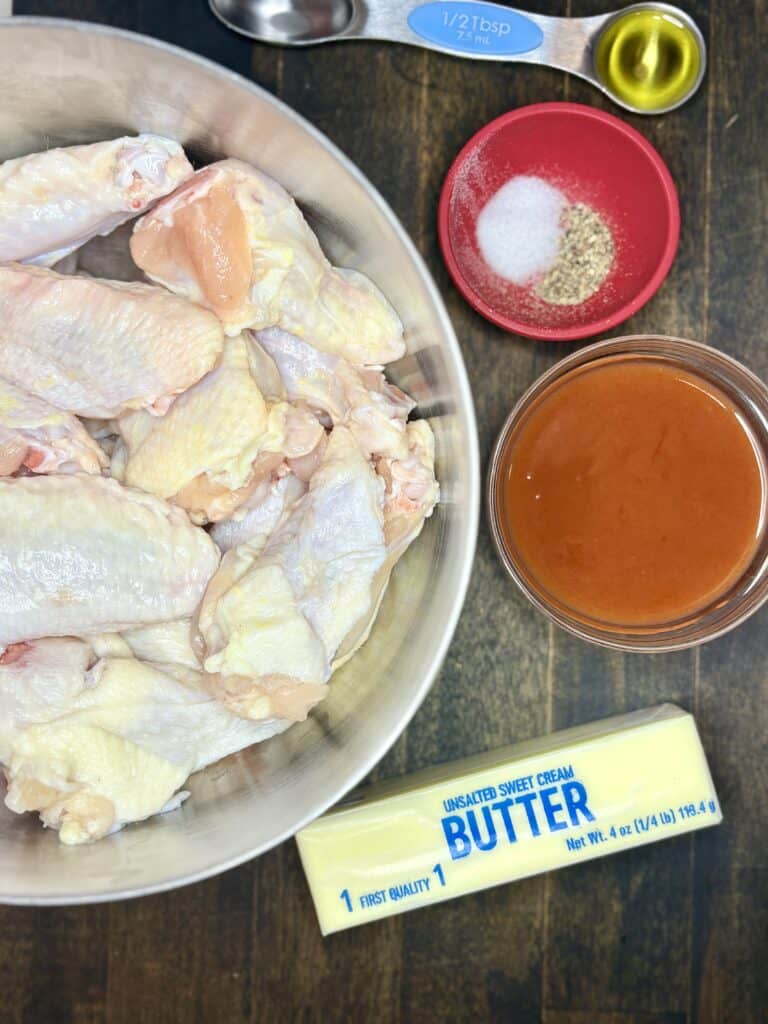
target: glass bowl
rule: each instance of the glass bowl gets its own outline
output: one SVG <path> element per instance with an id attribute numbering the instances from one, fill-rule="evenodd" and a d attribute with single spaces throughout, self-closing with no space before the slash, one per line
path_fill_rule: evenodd
<path id="1" fill-rule="evenodd" d="M 493 539 L 505 569 L 533 605 L 561 627 L 583 639 L 611 648 L 639 652 L 674 651 L 704 643 L 738 626 L 768 599 L 768 533 L 765 529 L 768 455 L 768 388 L 756 375 L 727 355 L 699 342 L 655 335 L 620 337 L 588 346 L 561 361 L 540 377 L 518 401 L 504 424 L 492 454 L 487 485 L 488 512 Z M 732 400 L 750 430 L 759 458 L 763 497 L 758 544 L 753 558 L 736 582 L 708 605 L 687 616 L 658 624 L 638 626 L 616 624 L 594 619 L 565 604 L 539 584 L 523 561 L 503 527 L 500 480 L 506 456 L 528 415 L 551 390 L 568 376 L 606 360 L 615 363 L 623 358 L 652 360 L 685 369 L 714 384 Z"/>

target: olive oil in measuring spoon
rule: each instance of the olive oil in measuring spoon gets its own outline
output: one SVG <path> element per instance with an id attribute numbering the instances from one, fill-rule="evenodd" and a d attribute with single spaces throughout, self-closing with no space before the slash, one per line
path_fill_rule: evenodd
<path id="1" fill-rule="evenodd" d="M 673 13 L 650 6 L 630 9 L 610 21 L 598 38 L 595 53 L 595 68 L 602 85 L 626 105 L 642 112 L 662 111 L 676 106 L 691 94 L 703 73 L 701 44 L 691 27 Z"/>

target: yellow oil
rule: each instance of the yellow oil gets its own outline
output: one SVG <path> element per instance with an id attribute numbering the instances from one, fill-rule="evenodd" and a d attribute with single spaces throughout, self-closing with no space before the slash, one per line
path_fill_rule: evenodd
<path id="1" fill-rule="evenodd" d="M 672 14 L 649 8 L 628 11 L 610 23 L 599 38 L 595 54 L 596 71 L 603 85 L 619 99 L 628 105 L 643 111 L 661 110 L 681 102 L 695 85 L 701 65 L 701 54 L 696 36 L 686 24 Z"/>

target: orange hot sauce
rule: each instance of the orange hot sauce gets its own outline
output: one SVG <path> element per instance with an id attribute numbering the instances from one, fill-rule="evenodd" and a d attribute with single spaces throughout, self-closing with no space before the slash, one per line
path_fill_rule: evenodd
<path id="1" fill-rule="evenodd" d="M 506 544 L 515 551 L 535 585 L 577 614 L 618 626 L 651 626 L 678 620 L 703 609 L 735 583 L 751 561 L 760 540 L 764 516 L 764 475 L 757 445 L 734 403 L 710 382 L 690 372 L 660 361 L 634 359 L 598 364 L 562 379 L 546 392 L 511 435 L 500 464 L 497 509 Z"/>

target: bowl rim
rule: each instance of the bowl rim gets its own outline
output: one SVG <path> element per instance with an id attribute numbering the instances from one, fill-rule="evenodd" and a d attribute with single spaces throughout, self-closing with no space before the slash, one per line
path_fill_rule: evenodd
<path id="1" fill-rule="evenodd" d="M 508 332 L 537 340 L 556 341 L 574 341 L 591 337 L 621 324 L 644 306 L 660 288 L 669 273 L 677 251 L 680 232 L 680 210 L 677 189 L 670 171 L 658 150 L 638 130 L 611 113 L 579 103 L 558 101 L 531 104 L 511 110 L 487 123 L 466 142 L 452 163 L 442 187 L 438 209 L 438 234 L 441 252 L 453 282 L 466 301 L 483 317 Z M 667 235 L 660 259 L 650 279 L 634 296 L 611 314 L 565 328 L 539 327 L 498 312 L 482 298 L 466 278 L 453 248 L 450 233 L 450 206 L 456 178 L 463 164 L 484 141 L 501 127 L 525 119 L 563 113 L 600 122 L 619 132 L 635 145 L 650 162 L 659 180 L 668 215 Z"/>
<path id="2" fill-rule="evenodd" d="M 116 885 L 108 891 L 94 892 L 11 894 L 0 891 L 0 905 L 57 906 L 102 903 L 160 893 L 205 880 L 243 864 L 291 838 L 302 828 L 336 803 L 366 776 L 384 756 L 406 728 L 434 683 L 455 633 L 470 581 L 478 535 L 481 495 L 479 440 L 473 399 L 463 355 L 442 297 L 424 260 L 400 220 L 372 182 L 326 135 L 283 101 L 256 83 L 214 61 L 183 48 L 143 34 L 98 23 L 62 18 L 12 15 L 0 18 L 0 29 L 32 28 L 44 31 L 51 28 L 116 38 L 177 57 L 250 92 L 277 109 L 323 146 L 359 184 L 390 226 L 412 262 L 439 321 L 447 349 L 452 354 L 456 383 L 456 412 L 466 427 L 468 448 L 466 514 L 460 527 L 462 558 L 458 580 L 450 601 L 440 637 L 423 677 L 401 709 L 397 722 L 381 739 L 380 743 L 351 770 L 343 782 L 333 787 L 314 810 L 267 841 L 253 846 L 247 842 L 226 857 L 193 870 L 146 885 Z"/>
<path id="3" fill-rule="evenodd" d="M 709 353 L 730 372 L 754 385 L 768 403 L 768 386 L 757 374 L 735 357 L 706 343 L 691 339 L 656 333 L 644 333 L 619 336 L 602 340 L 580 348 L 558 361 L 533 381 L 514 404 L 494 441 L 485 479 L 484 494 L 487 521 L 495 550 L 504 570 L 527 600 L 552 623 L 568 633 L 594 646 L 623 652 L 650 655 L 674 652 L 699 647 L 734 630 L 759 610 L 768 599 L 768 585 L 752 606 L 739 611 L 729 622 L 715 624 L 698 636 L 681 637 L 673 634 L 655 639 L 653 634 L 630 634 L 617 631 L 614 635 L 594 624 L 580 623 L 549 601 L 544 593 L 530 584 L 518 567 L 507 546 L 501 525 L 498 505 L 499 473 L 508 440 L 513 429 L 532 401 L 545 391 L 547 387 L 580 367 L 613 355 L 631 355 L 638 348 L 642 350 L 668 346 L 684 359 L 683 353 L 694 357 L 696 353 Z"/>

